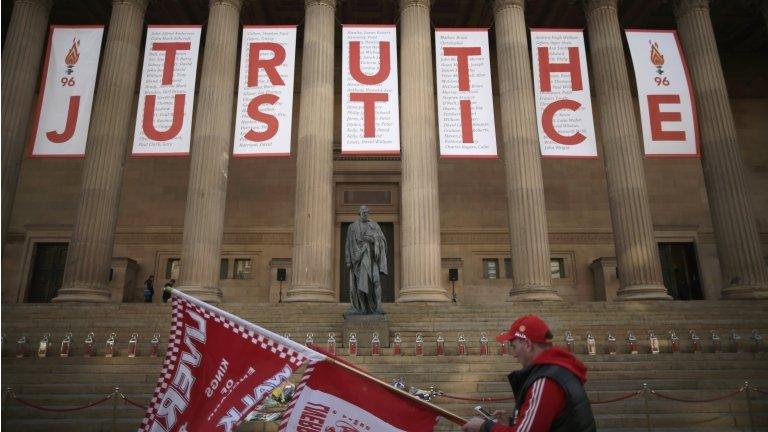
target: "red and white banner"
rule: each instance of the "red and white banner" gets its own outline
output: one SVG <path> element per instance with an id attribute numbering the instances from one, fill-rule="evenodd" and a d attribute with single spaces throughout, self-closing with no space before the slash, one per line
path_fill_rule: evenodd
<path id="1" fill-rule="evenodd" d="M 239 87 L 234 134 L 234 144 L 233 155 L 237 157 L 254 156 L 258 157 L 275 156 L 289 156 L 291 151 L 291 142 L 295 62 L 296 26 L 244 26 L 243 31 L 240 65 Z"/>
<path id="2" fill-rule="evenodd" d="M 696 157 L 700 156 L 699 145 L 699 133 L 693 92 L 685 60 L 677 34 L 674 30 L 626 30 L 626 35 L 631 54 L 636 78 L 645 152 L 647 157 Z"/>
<path id="3" fill-rule="evenodd" d="M 435 44 L 437 87 L 437 103 L 439 122 L 440 152 L 442 158 L 497 158 L 496 137 L 490 68 L 490 58 L 487 29 L 461 29 L 439 28 L 435 30 Z"/>
<path id="4" fill-rule="evenodd" d="M 179 156 L 189 154 L 194 102 L 196 77 L 201 30 L 200 25 L 180 26 L 148 25 L 147 32 L 142 75 L 135 128 L 132 156 Z"/>
<path id="5" fill-rule="evenodd" d="M 51 26 L 42 77 L 30 148 L 30 157 L 82 157 L 85 152 L 104 27 L 100 26 Z"/>
<path id="6" fill-rule="evenodd" d="M 579 29 L 531 29 L 531 42 L 533 73 L 538 130 L 541 154 L 545 158 L 597 158 L 596 143 L 583 31 Z"/>
<path id="7" fill-rule="evenodd" d="M 320 361 L 326 357 L 299 344 L 277 335 L 178 291 L 174 291 L 172 298 L 172 319 L 169 344 L 164 364 L 152 399 L 139 431 L 150 432 L 217 431 L 232 432 L 256 406 L 277 386 L 290 377 L 293 372 L 307 360 Z"/>
<path id="8" fill-rule="evenodd" d="M 311 363 L 307 368 L 287 411 L 284 415 L 278 431 L 285 432 L 421 432 L 433 431 L 439 415 L 427 406 L 408 399 L 365 378 L 351 372 L 338 365 L 327 362 Z"/>
<path id="9" fill-rule="evenodd" d="M 343 30 L 341 111 L 342 115 L 341 131 L 342 154 L 399 154 L 400 146 L 396 27 L 392 25 L 344 25 Z"/>

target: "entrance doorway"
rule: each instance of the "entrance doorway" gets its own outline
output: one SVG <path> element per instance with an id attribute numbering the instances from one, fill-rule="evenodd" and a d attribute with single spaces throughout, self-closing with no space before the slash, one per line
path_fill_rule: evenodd
<path id="1" fill-rule="evenodd" d="M 702 291 L 694 244 L 692 243 L 659 243 L 658 245 L 664 283 L 668 291 L 668 294 L 676 300 L 698 300 L 703 299 L 703 295 Z"/>
<path id="2" fill-rule="evenodd" d="M 378 222 L 387 242 L 387 261 L 388 275 L 381 274 L 382 303 L 391 303 L 395 300 L 394 277 L 395 273 L 394 244 L 394 223 L 388 222 Z M 348 228 L 351 222 L 343 222 L 341 225 L 341 233 L 340 237 L 341 241 L 339 250 L 341 254 L 340 263 L 340 281 L 341 285 L 340 294 L 340 302 L 345 303 L 350 301 L 350 287 L 349 272 L 346 268 L 345 259 L 344 255 Z"/>
<path id="3" fill-rule="evenodd" d="M 67 254 L 68 243 L 38 243 L 35 248 L 35 252 L 33 264 L 32 275 L 27 297 L 27 302 L 34 303 L 39 303 L 50 302 L 57 294 L 58 290 L 62 285 L 63 277 Z"/>

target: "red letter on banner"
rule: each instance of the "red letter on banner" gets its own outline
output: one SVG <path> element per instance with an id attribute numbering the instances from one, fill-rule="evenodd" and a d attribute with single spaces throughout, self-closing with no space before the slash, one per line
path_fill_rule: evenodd
<path id="1" fill-rule="evenodd" d="M 480 47 L 447 47 L 443 49 L 444 56 L 457 56 L 458 68 L 458 83 L 460 91 L 469 91 L 469 68 L 468 57 L 481 55 L 481 51 Z"/>
<path id="2" fill-rule="evenodd" d="M 176 56 L 176 52 L 182 50 L 191 50 L 191 43 L 187 42 L 179 42 L 161 43 L 152 43 L 152 51 L 165 51 L 166 53 L 164 63 L 162 81 L 162 85 L 170 85 L 173 81 L 173 75 Z"/>
<path id="3" fill-rule="evenodd" d="M 686 141 L 686 136 L 685 131 L 666 131 L 662 130 L 662 122 L 669 121 L 680 122 L 682 118 L 680 111 L 666 111 L 662 112 L 660 109 L 660 104 L 680 104 L 680 99 L 679 95 L 647 95 L 652 139 L 655 141 Z"/>
<path id="4" fill-rule="evenodd" d="M 379 41 L 379 70 L 373 75 L 366 75 L 361 71 L 360 58 L 360 41 L 351 41 L 349 47 L 349 63 L 350 73 L 355 80 L 361 84 L 370 85 L 380 84 L 388 78 L 390 73 L 390 46 L 389 42 L 383 41 Z"/>
<path id="5" fill-rule="evenodd" d="M 559 144 L 568 145 L 574 145 L 583 142 L 587 137 L 578 132 L 570 136 L 564 136 L 557 132 L 553 123 L 553 119 L 556 112 L 562 109 L 568 109 L 575 111 L 581 107 L 581 104 L 572 100 L 565 99 L 556 101 L 550 104 L 543 110 L 542 117 L 542 127 L 547 136 Z"/>
<path id="6" fill-rule="evenodd" d="M 156 101 L 156 95 L 147 95 L 145 102 L 142 128 L 145 134 L 149 139 L 157 141 L 167 141 L 177 136 L 181 130 L 183 122 L 183 117 L 185 101 L 185 94 L 176 94 L 174 97 L 174 104 L 172 124 L 166 131 L 162 132 L 157 130 L 154 126 L 154 117 Z"/>
<path id="7" fill-rule="evenodd" d="M 247 140 L 258 142 L 269 140 L 277 134 L 279 127 L 279 121 L 275 116 L 259 111 L 259 107 L 264 104 L 268 104 L 272 105 L 279 101 L 279 97 L 273 94 L 263 94 L 255 97 L 249 102 L 247 111 L 249 116 L 254 120 L 262 122 L 267 126 L 266 130 L 259 132 L 250 129 L 244 136 Z"/>
<path id="8" fill-rule="evenodd" d="M 285 61 L 286 53 L 284 48 L 280 44 L 271 42 L 259 42 L 250 44 L 248 76 L 248 86 L 253 87 L 258 86 L 259 69 L 264 68 L 268 78 L 273 85 L 277 86 L 285 85 L 277 70 L 277 66 L 281 65 Z M 271 51 L 274 55 L 271 59 L 260 59 L 260 51 L 265 50 Z"/>
<path id="9" fill-rule="evenodd" d="M 75 132 L 80 103 L 80 96 L 70 96 L 66 125 L 64 130 L 61 134 L 55 131 L 50 131 L 46 133 L 46 137 L 53 143 L 62 143 L 70 140 Z"/>
<path id="10" fill-rule="evenodd" d="M 539 66 L 541 91 L 551 92 L 551 86 L 550 77 L 552 73 L 559 72 L 569 73 L 571 77 L 571 86 L 573 91 L 579 91 L 583 89 L 579 52 L 577 47 L 568 47 L 569 59 L 568 63 L 550 63 L 549 58 L 549 51 L 548 47 L 538 47 Z"/>
<path id="11" fill-rule="evenodd" d="M 364 137 L 367 138 L 375 137 L 375 102 L 384 102 L 388 100 L 388 94 L 384 93 L 354 93 L 350 93 L 350 101 L 357 102 L 363 102 L 364 120 Z"/>

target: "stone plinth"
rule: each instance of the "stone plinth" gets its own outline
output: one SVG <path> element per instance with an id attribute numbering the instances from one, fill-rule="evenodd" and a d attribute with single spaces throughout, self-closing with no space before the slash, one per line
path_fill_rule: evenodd
<path id="1" fill-rule="evenodd" d="M 341 344 L 337 344 L 347 349 L 349 345 L 349 337 L 352 332 L 355 332 L 358 342 L 358 348 L 371 348 L 373 333 L 378 333 L 382 349 L 389 347 L 389 325 L 387 315 L 350 315 L 345 318 L 342 329 L 343 340 Z"/>

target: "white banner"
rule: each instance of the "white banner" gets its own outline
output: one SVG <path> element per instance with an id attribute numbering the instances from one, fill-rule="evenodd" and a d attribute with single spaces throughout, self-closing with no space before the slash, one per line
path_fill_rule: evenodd
<path id="1" fill-rule="evenodd" d="M 647 157 L 696 157 L 700 156 L 698 127 L 693 92 L 684 56 L 676 32 L 672 30 L 626 30 L 626 35 L 631 54 L 636 78 L 645 152 Z"/>
<path id="2" fill-rule="evenodd" d="M 195 85 L 201 30 L 200 25 L 178 26 L 149 25 L 147 31 L 141 84 L 135 128 L 132 156 L 177 156 L 189 154 L 195 90 Z"/>
<path id="3" fill-rule="evenodd" d="M 490 58 L 487 29 L 461 29 L 437 28 L 435 32 L 435 44 L 437 87 L 437 104 L 439 121 L 440 155 L 445 158 L 497 158 L 496 137 L 490 67 Z"/>
<path id="4" fill-rule="evenodd" d="M 296 26 L 244 26 L 241 52 L 239 86 L 234 135 L 234 143 L 233 156 L 240 157 L 289 156 L 291 151 L 291 140 L 295 61 Z"/>
<path id="5" fill-rule="evenodd" d="M 395 25 L 344 25 L 343 27 L 341 125 L 342 154 L 399 154 L 400 145 L 399 126 L 399 104 L 396 29 Z"/>
<path id="6" fill-rule="evenodd" d="M 597 158 L 596 142 L 591 104 L 589 82 L 583 33 L 581 29 L 531 29 L 531 42 L 533 73 L 539 139 L 542 158 Z"/>
<path id="7" fill-rule="evenodd" d="M 82 157 L 85 152 L 103 33 L 103 26 L 51 26 L 34 123 L 30 157 Z"/>

